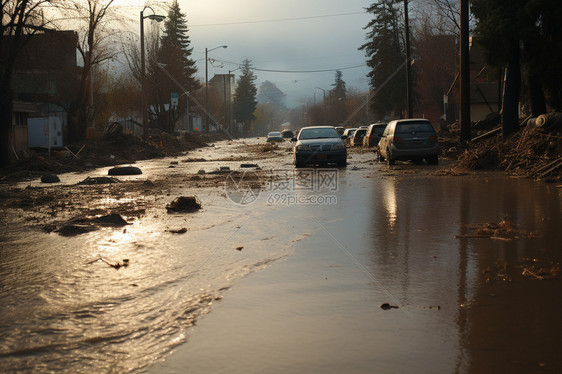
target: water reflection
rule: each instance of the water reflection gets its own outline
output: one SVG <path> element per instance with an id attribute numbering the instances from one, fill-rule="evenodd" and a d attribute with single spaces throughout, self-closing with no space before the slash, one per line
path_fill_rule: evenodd
<path id="1" fill-rule="evenodd" d="M 372 220 L 373 233 L 372 270 L 384 278 L 386 290 L 390 290 L 401 307 L 417 309 L 440 305 L 440 313 L 430 314 L 409 313 L 417 323 L 432 327 L 443 333 L 455 353 L 446 355 L 451 360 L 449 372 L 527 372 L 547 368 L 560 368 L 560 361 L 554 352 L 557 344 L 554 338 L 562 333 L 558 321 L 561 301 L 553 296 L 561 291 L 559 280 L 541 282 L 521 274 L 525 267 L 537 262 L 546 267 L 559 265 L 561 256 L 558 250 L 562 237 L 559 227 L 561 220 L 560 191 L 528 180 L 512 180 L 494 175 L 486 179 L 454 178 L 430 179 L 410 176 L 385 179 L 373 185 L 373 196 L 380 196 L 382 209 L 377 209 L 377 198 L 373 199 Z M 504 219 L 509 220 L 518 228 L 533 235 L 522 235 L 514 240 L 465 238 L 455 239 L 455 234 L 474 234 L 473 225 L 491 222 L 497 223 Z M 435 341 L 433 349 L 442 349 L 443 341 Z M 409 339 L 422 340 L 421 336 L 413 334 Z M 419 353 L 427 352 L 427 345 Z"/>
<path id="2" fill-rule="evenodd" d="M 388 227 L 392 232 L 396 223 L 397 215 L 397 207 L 396 196 L 395 181 L 390 179 L 384 179 L 381 183 L 381 191 L 383 204 L 386 211 L 386 220 Z"/>

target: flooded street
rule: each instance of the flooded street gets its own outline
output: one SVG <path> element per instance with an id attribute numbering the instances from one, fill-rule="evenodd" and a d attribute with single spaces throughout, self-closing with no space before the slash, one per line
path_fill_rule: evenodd
<path id="1" fill-rule="evenodd" d="M 130 225 L 111 227 L 68 237 L 43 230 L 45 217 L 63 217 L 69 206 L 50 205 L 53 213 L 38 206 L 4 209 L 0 217 L 0 363 L 6 372 L 59 371 L 63 372 L 240 373 L 375 373 L 499 373 L 562 372 L 559 352 L 561 293 L 562 188 L 494 173 L 452 176 L 434 166 L 399 163 L 392 167 L 374 161 L 374 153 L 352 152 L 347 169 L 304 169 L 295 174 L 287 142 L 269 155 L 243 150 L 263 143 L 263 139 L 219 143 L 181 158 L 139 161 L 143 175 L 120 178 L 129 181 L 118 194 L 75 184 L 88 176 L 106 176 L 107 168 L 88 173 L 63 175 L 61 185 L 43 187 L 38 183 L 23 183 L 19 187 L 62 189 L 77 211 L 87 206 L 128 207 L 122 214 Z M 245 181 L 251 174 L 265 185 L 251 200 L 236 200 L 249 191 L 243 183 L 228 187 L 229 171 L 211 176 L 210 172 L 226 166 L 243 172 L 234 181 Z M 194 213 L 167 213 L 164 205 L 181 196 L 196 195 L 204 209 Z M 98 258 L 129 264 L 116 270 Z M 242 163 L 257 163 L 263 170 L 248 169 L 240 167 Z"/>

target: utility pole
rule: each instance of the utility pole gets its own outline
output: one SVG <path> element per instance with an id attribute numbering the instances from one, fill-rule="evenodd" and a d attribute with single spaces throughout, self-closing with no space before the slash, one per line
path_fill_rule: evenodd
<path id="1" fill-rule="evenodd" d="M 408 0 L 404 0 L 405 29 L 406 57 L 406 79 L 407 87 L 406 91 L 407 107 L 408 115 L 407 113 L 407 118 L 413 118 L 413 97 L 411 68 L 410 43 L 409 21 L 408 8 Z"/>
<path id="2" fill-rule="evenodd" d="M 471 140 L 471 126 L 470 103 L 470 73 L 469 66 L 470 62 L 469 53 L 469 0 L 460 0 L 460 16 L 461 20 L 460 41 L 460 127 L 461 131 L 460 138 L 461 143 L 465 144 Z"/>
<path id="3" fill-rule="evenodd" d="M 144 16 L 144 12 L 148 7 L 154 14 L 154 10 L 149 6 L 145 6 L 140 13 L 140 37 L 141 59 L 141 96 L 142 114 L 143 136 L 146 139 L 148 136 L 148 115 L 146 105 L 146 87 L 145 58 L 144 35 L 144 19 L 147 18 L 158 22 L 162 22 L 166 17 L 161 15 L 153 14 L 148 16 Z"/>
<path id="4" fill-rule="evenodd" d="M 140 13 L 140 28 L 141 62 L 141 102 L 142 118 L 143 136 L 144 140 L 148 138 L 148 118 L 146 104 L 146 88 L 145 79 L 146 81 L 145 72 L 145 60 L 144 37 L 144 14 L 143 16 L 144 9 Z"/>
<path id="5" fill-rule="evenodd" d="M 208 119 L 209 121 L 208 110 L 209 112 L 208 103 L 208 52 L 210 52 L 216 49 L 221 48 L 227 48 L 227 46 L 226 45 L 222 45 L 211 49 L 205 48 L 205 106 L 206 110 L 205 119 L 205 131 L 208 132 L 209 130 L 209 124 Z"/>

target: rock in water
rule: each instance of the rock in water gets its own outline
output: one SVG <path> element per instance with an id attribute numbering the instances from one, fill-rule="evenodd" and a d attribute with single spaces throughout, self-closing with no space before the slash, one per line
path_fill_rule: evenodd
<path id="1" fill-rule="evenodd" d="M 176 199 L 166 206 L 167 212 L 192 212 L 201 209 L 201 205 L 198 199 L 194 196 L 181 196 Z"/>
<path id="2" fill-rule="evenodd" d="M 108 171 L 108 175 L 138 175 L 142 174 L 142 172 L 140 168 L 132 166 L 124 166 L 120 167 L 116 167 L 112 168 Z"/>
<path id="3" fill-rule="evenodd" d="M 60 180 L 58 176 L 54 174 L 46 174 L 41 177 L 41 182 L 44 183 L 55 183 L 60 182 Z"/>

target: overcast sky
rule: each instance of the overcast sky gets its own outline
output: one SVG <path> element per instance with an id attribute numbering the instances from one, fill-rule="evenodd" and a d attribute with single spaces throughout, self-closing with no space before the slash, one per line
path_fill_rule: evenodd
<path id="1" fill-rule="evenodd" d="M 312 100 L 315 92 L 318 100 L 323 92 L 316 87 L 329 90 L 334 81 L 335 69 L 342 69 L 343 78 L 347 85 L 364 91 L 368 89 L 364 52 L 357 50 L 365 41 L 365 32 L 363 28 L 369 21 L 369 17 L 363 9 L 371 4 L 371 0 L 179 0 L 180 9 L 187 15 L 190 39 L 194 50 L 192 56 L 197 62 L 199 71 L 198 76 L 204 81 L 205 69 L 205 48 L 211 49 L 226 44 L 226 49 L 217 49 L 209 53 L 209 57 L 219 61 L 209 65 L 209 79 L 215 74 L 224 74 L 237 68 L 241 61 L 247 58 L 251 60 L 255 68 L 271 70 L 333 70 L 320 73 L 275 73 L 256 71 L 257 85 L 266 80 L 273 82 L 286 94 L 289 105 L 297 104 L 308 98 Z M 358 65 L 363 67 L 346 69 Z"/>

